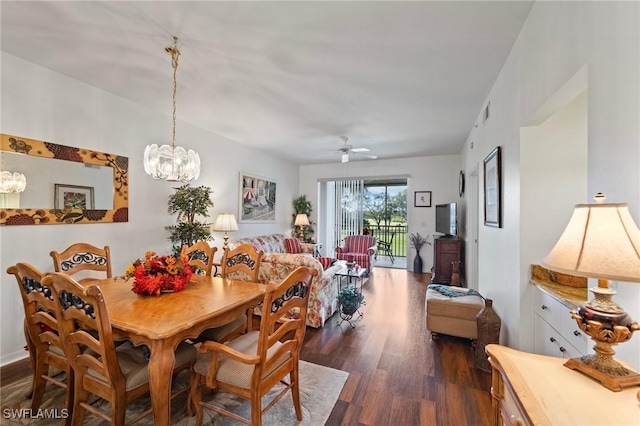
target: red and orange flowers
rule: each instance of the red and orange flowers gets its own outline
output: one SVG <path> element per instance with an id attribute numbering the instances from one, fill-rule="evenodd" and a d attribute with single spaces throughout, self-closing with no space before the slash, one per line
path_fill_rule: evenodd
<path id="1" fill-rule="evenodd" d="M 183 290 L 193 274 L 193 271 L 186 257 L 177 258 L 173 256 L 158 256 L 152 251 L 147 251 L 144 259 L 138 259 L 129 265 L 125 272 L 125 278 L 134 278 L 132 289 L 135 294 L 158 295 L 163 292 L 175 292 Z"/>

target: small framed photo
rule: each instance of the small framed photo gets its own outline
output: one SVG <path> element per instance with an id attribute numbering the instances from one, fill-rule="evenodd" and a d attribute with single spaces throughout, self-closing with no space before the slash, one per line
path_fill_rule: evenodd
<path id="1" fill-rule="evenodd" d="M 432 204 L 431 197 L 432 194 L 431 191 L 415 191 L 414 194 L 414 207 L 431 207 Z"/>
<path id="2" fill-rule="evenodd" d="M 484 160 L 484 222 L 485 226 L 502 228 L 501 200 L 501 149 L 498 145 Z"/>
<path id="3" fill-rule="evenodd" d="M 54 205 L 56 209 L 69 209 L 92 210 L 95 208 L 94 193 L 94 189 L 93 187 L 64 184 L 54 184 Z"/>

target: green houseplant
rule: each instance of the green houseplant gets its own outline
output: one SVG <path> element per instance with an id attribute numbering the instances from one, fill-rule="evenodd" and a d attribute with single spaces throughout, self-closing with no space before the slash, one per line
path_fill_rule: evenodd
<path id="1" fill-rule="evenodd" d="M 177 213 L 177 224 L 165 227 L 170 233 L 169 239 L 173 245 L 173 252 L 176 257 L 180 253 L 182 246 L 190 246 L 198 241 L 207 241 L 212 240 L 210 227 L 210 223 L 202 222 L 198 221 L 196 217 L 200 216 L 205 218 L 209 217 L 208 209 L 214 206 L 211 196 L 212 189 L 205 186 L 193 187 L 186 183 L 185 185 L 175 188 L 175 192 L 169 196 L 168 207 L 169 214 L 173 214 Z"/>
<path id="2" fill-rule="evenodd" d="M 364 300 L 364 296 L 361 292 L 357 290 L 355 286 L 351 285 L 342 288 L 339 293 L 338 298 L 341 308 L 343 315 L 351 315 L 355 314 L 358 309 L 362 304 Z"/>
<path id="3" fill-rule="evenodd" d="M 293 204 L 294 213 L 292 215 L 292 224 L 293 228 L 292 235 L 296 237 L 299 236 L 300 230 L 299 232 L 298 226 L 295 225 L 295 219 L 298 214 L 306 214 L 309 219 L 312 211 L 312 207 L 311 202 L 307 200 L 306 195 L 301 195 L 293 200 L 292 204 Z M 310 226 L 303 226 L 303 242 L 313 242 L 313 238 L 314 230 L 311 225 L 313 224 L 310 220 Z"/>
<path id="4" fill-rule="evenodd" d="M 423 265 L 422 259 L 420 256 L 420 250 L 425 244 L 430 245 L 432 244 L 428 240 L 429 236 L 425 237 L 422 236 L 418 233 L 414 234 L 410 234 L 409 238 L 410 244 L 412 248 L 416 249 L 416 255 L 414 259 L 414 273 L 422 273 Z"/>

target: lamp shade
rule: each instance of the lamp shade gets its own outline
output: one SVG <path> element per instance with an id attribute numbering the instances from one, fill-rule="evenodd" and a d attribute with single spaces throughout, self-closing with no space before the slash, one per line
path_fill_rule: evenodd
<path id="1" fill-rule="evenodd" d="M 213 231 L 237 231 L 238 227 L 237 222 L 235 216 L 231 213 L 220 213 L 217 217 L 215 222 L 213 226 Z"/>
<path id="2" fill-rule="evenodd" d="M 542 265 L 551 270 L 571 275 L 628 282 L 640 282 L 640 232 L 631 215 L 626 204 L 597 203 L 576 205 L 574 212 L 565 230 L 555 246 L 543 261 Z"/>
<path id="3" fill-rule="evenodd" d="M 306 226 L 310 225 L 308 218 L 306 214 L 297 214 L 294 224 L 296 226 Z"/>

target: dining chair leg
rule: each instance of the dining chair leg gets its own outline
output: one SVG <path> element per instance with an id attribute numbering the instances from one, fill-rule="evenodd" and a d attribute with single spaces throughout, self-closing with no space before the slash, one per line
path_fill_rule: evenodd
<path id="1" fill-rule="evenodd" d="M 262 414 L 261 397 L 257 389 L 255 390 L 252 389 L 251 398 L 251 426 L 262 426 Z"/>
<path id="2" fill-rule="evenodd" d="M 190 387 L 188 399 L 189 407 L 191 414 L 189 415 L 193 415 L 194 411 L 196 416 L 195 423 L 196 426 L 201 426 L 203 423 L 203 408 L 200 404 L 202 397 L 202 390 L 203 376 L 193 371 L 192 372 L 191 380 L 190 382 L 191 386 Z"/>
<path id="3" fill-rule="evenodd" d="M 74 382 L 75 378 L 74 376 L 73 369 L 69 366 L 66 372 L 66 380 L 67 386 L 65 400 L 65 408 L 67 409 L 68 417 L 63 420 L 63 426 L 68 426 L 72 424 L 73 409 L 74 399 Z"/>
<path id="4" fill-rule="evenodd" d="M 74 426 L 82 426 L 86 412 L 86 408 L 81 405 L 81 402 L 86 403 L 88 398 L 88 392 L 85 390 L 78 391 L 77 389 L 82 389 L 81 384 L 82 383 L 74 384 L 75 390 L 73 397 L 73 405 L 72 420 L 71 424 Z M 78 381 L 78 376 L 75 376 L 73 380 Z"/>
<path id="5" fill-rule="evenodd" d="M 31 365 L 31 371 L 33 372 L 34 376 L 30 387 L 25 394 L 25 398 L 31 399 L 33 396 L 35 381 L 35 377 L 36 365 L 35 356 L 36 358 L 35 352 L 36 348 L 31 339 L 28 329 L 26 318 L 23 324 L 23 326 L 26 344 L 27 349 L 29 353 L 29 357 Z"/>
<path id="6" fill-rule="evenodd" d="M 303 417 L 302 418 L 302 413 L 300 397 L 299 386 L 298 364 L 296 363 L 293 370 L 290 374 L 290 380 L 292 385 L 291 390 L 294 407 L 298 421 L 302 421 Z"/>
<path id="7" fill-rule="evenodd" d="M 43 400 L 45 390 L 47 382 L 43 377 L 49 374 L 49 366 L 42 361 L 36 359 L 35 363 L 36 367 L 34 371 L 33 383 L 32 385 L 33 389 L 31 405 L 31 410 L 38 410 Z M 35 355 L 38 357 L 38 354 Z"/>

